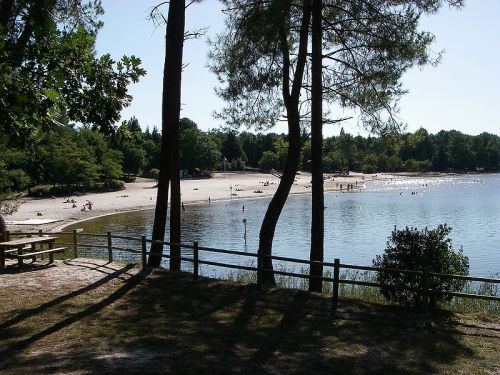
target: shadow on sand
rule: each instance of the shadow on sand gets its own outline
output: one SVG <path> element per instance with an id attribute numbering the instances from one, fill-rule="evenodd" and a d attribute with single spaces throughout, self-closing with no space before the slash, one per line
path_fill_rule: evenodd
<path id="1" fill-rule="evenodd" d="M 461 340 L 464 334 L 455 323 L 452 314 L 441 314 L 429 317 L 392 307 L 367 304 L 344 300 L 332 317 L 330 300 L 323 296 L 295 290 L 276 289 L 261 293 L 254 285 L 242 285 L 207 279 L 193 280 L 185 274 L 146 270 L 140 271 L 90 304 L 78 300 L 85 294 L 95 291 L 128 271 L 129 265 L 106 274 L 97 282 L 19 313 L 0 323 L 2 348 L 0 352 L 0 371 L 15 373 L 45 372 L 132 373 L 159 373 L 196 374 L 208 371 L 215 374 L 349 374 L 382 373 L 429 374 L 460 367 L 464 358 L 479 359 L 479 355 Z M 19 328 L 30 319 L 37 319 L 38 324 L 31 324 L 26 328 Z M 51 324 L 44 326 L 42 317 L 51 317 Z M 490 340 L 498 345 L 499 337 L 493 334 Z M 427 324 L 430 318 L 435 323 Z"/>

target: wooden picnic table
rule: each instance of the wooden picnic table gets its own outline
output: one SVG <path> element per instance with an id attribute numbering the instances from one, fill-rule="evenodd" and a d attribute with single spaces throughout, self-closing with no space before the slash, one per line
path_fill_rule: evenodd
<path id="1" fill-rule="evenodd" d="M 19 262 L 19 265 L 22 265 L 22 261 L 24 257 L 24 250 L 27 250 L 26 247 L 31 245 L 31 254 L 34 256 L 47 252 L 51 255 L 51 262 L 52 260 L 53 251 L 58 249 L 53 249 L 53 245 L 55 241 L 59 237 L 49 236 L 40 236 L 36 237 L 30 237 L 13 240 L 10 241 L 0 242 L 0 268 L 5 268 L 5 253 L 17 253 L 16 256 Z M 36 244 L 43 244 L 48 243 L 49 251 L 40 251 L 36 252 Z"/>

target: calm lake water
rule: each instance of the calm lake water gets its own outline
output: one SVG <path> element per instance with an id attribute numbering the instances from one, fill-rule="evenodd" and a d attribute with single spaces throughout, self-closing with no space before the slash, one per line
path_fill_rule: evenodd
<path id="1" fill-rule="evenodd" d="M 384 251 L 387 239 L 394 227 L 403 228 L 407 226 L 435 228 L 438 224 L 447 223 L 452 229 L 451 236 L 455 250 L 461 247 L 470 260 L 470 275 L 489 276 L 500 272 L 500 174 L 481 175 L 453 176 L 370 182 L 363 191 L 346 193 L 333 192 L 325 194 L 325 260 L 330 261 L 338 257 L 343 263 L 370 265 L 373 258 Z M 239 250 L 255 253 L 258 246 L 258 235 L 261 223 L 270 198 L 220 202 L 209 204 L 187 205 L 182 217 L 183 242 L 197 241 L 202 246 Z M 311 195 L 295 195 L 290 197 L 278 224 L 273 247 L 273 254 L 282 256 L 309 259 Z M 154 210 L 135 212 L 107 216 L 76 224 L 67 229 L 83 228 L 85 232 L 102 233 L 110 231 L 114 234 L 151 237 Z M 209 254 L 200 257 L 221 261 L 246 263 L 244 260 L 221 254 Z M 247 219 L 247 245 L 243 240 L 244 227 L 243 219 Z M 115 241 L 116 246 L 124 245 Z"/>

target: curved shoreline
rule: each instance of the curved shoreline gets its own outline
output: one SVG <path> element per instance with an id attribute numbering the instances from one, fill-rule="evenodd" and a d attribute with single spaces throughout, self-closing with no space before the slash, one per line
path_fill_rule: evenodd
<path id="1" fill-rule="evenodd" d="M 41 229 L 45 232 L 52 232 L 61 231 L 70 225 L 104 216 L 120 213 L 150 209 L 154 209 L 156 204 L 156 181 L 148 179 L 138 179 L 137 182 L 126 184 L 126 190 L 103 193 L 93 193 L 80 196 L 71 196 L 67 197 L 76 201 L 78 207 L 72 208 L 69 203 L 64 203 L 65 197 L 36 199 L 31 198 L 20 200 L 19 210 L 7 218 L 8 230 L 29 232 Z M 186 204 L 196 204 L 221 201 L 272 198 L 280 180 L 272 174 L 242 172 L 238 173 L 229 173 L 214 173 L 214 177 L 207 179 L 191 179 L 181 180 L 182 201 Z M 332 191 L 339 191 L 342 183 L 342 191 L 346 191 L 345 184 L 353 184 L 356 190 L 362 190 L 367 181 L 391 179 L 400 177 L 386 174 L 364 175 L 357 173 L 352 173 L 348 176 L 336 177 L 325 173 L 325 192 Z M 311 193 L 310 174 L 301 171 L 292 187 L 290 195 Z M 54 221 L 44 224 L 19 224 L 20 220 L 43 219 Z M 93 206 L 92 211 L 80 209 L 86 201 L 91 201 Z"/>

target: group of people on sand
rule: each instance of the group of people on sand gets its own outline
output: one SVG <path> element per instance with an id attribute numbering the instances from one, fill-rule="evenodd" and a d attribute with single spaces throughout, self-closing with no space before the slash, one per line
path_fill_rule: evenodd
<path id="1" fill-rule="evenodd" d="M 92 210 L 93 204 L 91 201 L 87 200 L 85 204 L 83 204 L 83 208 L 80 210 L 83 211 Z M 68 198 L 66 198 L 66 200 L 62 203 L 70 203 L 72 204 L 72 208 L 76 208 L 77 207 L 77 203 L 76 200 Z"/>
<path id="2" fill-rule="evenodd" d="M 81 211 L 92 210 L 93 204 L 91 201 L 87 200 L 87 203 L 84 204 L 83 207 Z"/>

